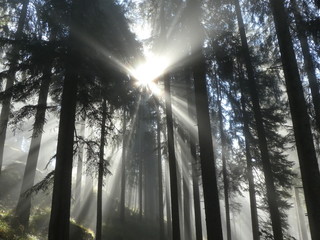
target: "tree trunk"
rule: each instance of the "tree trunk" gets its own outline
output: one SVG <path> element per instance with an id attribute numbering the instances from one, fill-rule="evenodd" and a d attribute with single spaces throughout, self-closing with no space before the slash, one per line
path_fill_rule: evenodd
<path id="1" fill-rule="evenodd" d="M 24 196 L 25 192 L 33 186 L 36 173 L 38 158 L 40 150 L 43 129 L 45 122 L 45 116 L 47 104 L 47 98 L 49 90 L 51 79 L 51 67 L 49 67 L 44 74 L 41 83 L 38 102 L 38 108 L 36 113 L 33 132 L 28 155 L 21 188 L 18 202 L 15 213 L 18 219 L 19 223 L 23 225 L 26 229 L 28 227 L 31 207 L 31 196 Z"/>
<path id="2" fill-rule="evenodd" d="M 170 183 L 169 170 L 168 172 L 169 165 L 168 167 L 166 165 L 166 172 L 165 170 L 166 176 L 166 189 L 165 187 L 166 193 L 166 204 L 167 224 L 167 236 L 168 240 L 173 240 L 172 237 L 172 216 L 170 194 Z M 168 166 L 169 164 L 169 162 L 168 161 Z"/>
<path id="3" fill-rule="evenodd" d="M 6 133 L 9 117 L 10 112 L 11 96 L 8 97 L 8 98 L 3 101 L 2 106 L 0 117 L 0 174 L 1 172 L 3 163 L 4 145 L 5 145 Z M 6 84 L 5 91 L 9 89 L 13 86 L 15 80 L 16 66 L 18 62 L 19 54 L 18 56 L 19 48 L 21 48 L 17 45 L 13 45 L 11 53 L 11 58 L 10 60 L 8 74 Z M 27 12 L 28 8 L 29 0 L 25 0 L 23 3 L 21 12 L 18 23 L 17 29 L 14 38 L 17 42 L 22 39 L 23 29 L 25 25 Z"/>
<path id="4" fill-rule="evenodd" d="M 145 102 L 144 95 L 144 91 L 142 94 L 142 98 L 139 111 L 139 156 L 139 218 L 141 222 L 143 215 L 143 173 L 144 155 L 144 149 L 142 145 L 143 136 L 144 126 L 144 106 Z"/>
<path id="5" fill-rule="evenodd" d="M 188 137 L 189 144 L 191 156 L 191 162 L 192 170 L 191 168 L 192 178 L 192 185 L 194 205 L 195 228 L 196 233 L 196 240 L 201 240 L 203 239 L 201 217 L 201 206 L 200 201 L 199 186 L 198 175 L 197 160 L 196 147 L 195 138 L 192 134 L 191 130 L 189 130 Z M 188 87 L 188 116 L 190 119 L 194 119 L 195 114 L 192 108 L 194 104 L 194 93 L 192 87 L 193 81 L 192 83 L 191 76 L 187 77 L 186 78 L 186 84 Z"/>
<path id="6" fill-rule="evenodd" d="M 246 160 L 247 166 L 247 174 L 249 186 L 249 196 L 250 202 L 251 218 L 252 228 L 253 240 L 258 240 L 260 239 L 259 234 L 259 227 L 258 216 L 256 198 L 255 193 L 255 189 L 254 178 L 252 170 L 252 157 L 251 157 L 249 140 L 250 138 L 250 132 L 248 122 L 249 124 L 249 118 L 248 118 L 245 106 L 245 100 L 243 94 L 245 90 L 244 89 L 243 83 L 242 76 L 240 76 L 240 86 L 242 94 L 241 97 L 241 107 L 243 126 L 243 132 L 245 139 Z"/>
<path id="7" fill-rule="evenodd" d="M 199 144 L 201 168 L 206 219 L 207 235 L 207 240 L 222 240 L 223 238 L 220 211 L 219 195 L 218 192 L 215 165 L 215 161 L 214 157 L 209 112 L 208 95 L 206 85 L 206 63 L 200 46 L 204 41 L 204 33 L 200 21 L 201 10 L 199 1 L 195 0 L 189 0 L 187 3 L 188 16 L 189 22 L 189 32 L 196 37 L 187 39 L 190 43 L 192 50 L 191 56 L 193 60 L 192 69 L 194 80 L 195 105 L 198 127 Z"/>
<path id="8" fill-rule="evenodd" d="M 312 56 L 310 50 L 308 42 L 308 39 L 304 28 L 305 24 L 303 19 L 299 12 L 296 1 L 294 0 L 290 0 L 291 4 L 293 8 L 293 12 L 295 19 L 297 31 L 297 35 L 300 42 L 301 47 L 304 60 L 305 70 L 307 74 L 308 79 L 311 92 L 314 109 L 316 125 L 318 132 L 320 132 L 320 96 L 319 87 L 314 64 Z"/>
<path id="9" fill-rule="evenodd" d="M 229 193 L 229 182 L 226 163 L 226 137 L 224 131 L 223 122 L 223 118 L 221 102 L 221 98 L 220 87 L 218 83 L 216 84 L 217 92 L 218 92 L 217 96 L 218 100 L 217 99 L 218 109 L 219 127 L 221 142 L 221 149 L 222 167 L 223 183 L 224 187 L 225 207 L 226 220 L 227 234 L 227 240 L 231 240 L 231 233 L 230 214 Z"/>
<path id="10" fill-rule="evenodd" d="M 127 111 L 123 110 L 123 145 L 122 156 L 122 160 L 121 173 L 122 171 L 121 178 L 121 187 L 120 206 L 120 221 L 123 223 L 125 220 L 125 193 L 126 179 L 125 175 L 126 157 L 126 116 L 126 112 Z"/>
<path id="11" fill-rule="evenodd" d="M 180 240 L 180 225 L 179 216 L 178 185 L 177 172 L 175 152 L 174 141 L 173 122 L 172 111 L 171 100 L 170 79 L 169 75 L 164 77 L 165 95 L 166 116 L 167 124 L 168 146 L 169 169 L 170 177 L 171 203 L 172 227 L 172 240 Z"/>
<path id="12" fill-rule="evenodd" d="M 301 204 L 301 202 L 299 194 L 299 188 L 301 187 L 294 186 L 294 192 L 296 203 L 296 208 L 298 215 L 298 221 L 300 232 L 299 230 L 301 239 L 303 239 L 307 240 L 308 238 L 307 229 L 305 225 L 306 221 L 305 220 L 305 214 Z"/>
<path id="13" fill-rule="evenodd" d="M 160 113 L 158 108 L 157 110 L 157 152 L 158 172 L 158 181 L 159 195 L 158 193 L 159 199 L 158 197 L 159 205 L 159 234 L 160 232 L 159 240 L 163 240 L 165 239 L 164 234 L 164 226 L 163 199 L 163 193 L 162 174 L 162 167 L 161 148 L 161 132 Z"/>
<path id="14" fill-rule="evenodd" d="M 184 240 L 191 240 L 192 238 L 191 218 L 190 201 L 190 195 L 189 186 L 190 186 L 188 177 L 183 176 L 183 196 L 184 204 L 183 202 L 184 210 Z M 188 172 L 189 174 L 189 171 Z"/>
<path id="15" fill-rule="evenodd" d="M 235 6 L 238 23 L 242 46 L 242 54 L 245 64 L 247 72 L 248 78 L 248 84 L 249 92 L 251 99 L 253 107 L 254 118 L 255 118 L 258 137 L 258 141 L 259 147 L 261 154 L 261 158 L 263 169 L 266 185 L 267 196 L 267 200 L 270 212 L 271 220 L 272 227 L 275 240 L 283 240 L 282 226 L 280 214 L 278 206 L 277 197 L 276 191 L 273 179 L 273 175 L 268 151 L 268 147 L 266 137 L 263 120 L 261 112 L 260 104 L 255 81 L 253 65 L 252 64 L 245 32 L 239 1 L 235 0 L 234 2 Z"/>
<path id="16" fill-rule="evenodd" d="M 62 97 L 60 118 L 58 140 L 56 159 L 55 175 L 54 180 L 52 202 L 51 214 L 49 228 L 49 233 L 48 240 L 68 240 L 69 238 L 70 203 L 71 197 L 71 182 L 72 172 L 73 150 L 74 137 L 75 117 L 77 84 L 77 76 L 69 70 L 66 75 L 63 90 Z"/>
<path id="17" fill-rule="evenodd" d="M 81 195 L 82 181 L 82 177 L 83 161 L 84 153 L 83 148 L 84 150 L 84 144 L 82 143 L 79 144 L 78 156 L 77 167 L 76 184 L 75 197 L 76 201 L 75 208 L 77 212 L 80 208 L 81 210 Z M 84 138 L 85 136 L 85 127 L 86 117 L 84 113 L 80 120 L 80 136 Z"/>
<path id="18" fill-rule="evenodd" d="M 98 171 L 98 176 L 97 197 L 97 210 L 96 231 L 96 240 L 101 240 L 102 238 L 102 190 L 103 186 L 104 166 L 104 155 L 105 139 L 106 131 L 105 127 L 106 123 L 106 101 L 104 98 L 102 101 L 102 113 L 101 132 L 100 145 Z"/>
<path id="19" fill-rule="evenodd" d="M 193 161 L 192 164 L 192 182 L 193 190 L 194 206 L 195 220 L 196 240 L 202 240 L 203 238 L 202 230 L 201 215 L 201 208 L 200 197 L 199 188 L 198 173 L 196 155 L 196 146 L 194 142 L 194 140 L 190 140 L 190 148 Z"/>
<path id="20" fill-rule="evenodd" d="M 59 128 L 56 157 L 55 174 L 53 186 L 51 214 L 50 218 L 48 236 L 48 240 L 69 240 L 70 211 L 71 192 L 72 178 L 73 150 L 74 140 L 75 118 L 77 99 L 78 77 L 78 73 L 74 71 L 80 65 L 81 57 L 77 50 L 82 47 L 81 46 L 74 27 L 80 22 L 82 9 L 80 10 L 79 2 L 73 2 L 71 9 L 70 29 L 70 33 L 68 41 L 69 45 L 69 49 L 66 61 L 66 70 L 63 88 L 61 104 Z M 59 19 L 61 15 L 61 2 L 58 0 L 53 1 L 54 11 Z"/>
<path id="21" fill-rule="evenodd" d="M 283 0 L 270 0 L 271 7 L 274 19 L 280 50 L 289 102 L 291 112 L 294 131 L 300 167 L 308 214 L 311 235 L 313 240 L 320 239 L 320 231 L 319 227 L 320 219 L 320 177 L 319 168 L 315 151 L 310 125 L 310 120 L 307 112 L 307 108 L 300 79 L 297 63 L 289 30 L 287 15 L 284 6 Z"/>
<path id="22" fill-rule="evenodd" d="M 201 52 L 199 58 L 193 67 L 195 92 L 195 99 L 197 116 L 199 140 L 200 154 L 201 168 L 202 176 L 205 207 L 207 231 L 208 240 L 223 240 L 220 213 L 220 208 L 215 167 L 215 161 L 214 157 L 209 114 L 208 102 L 208 98 L 206 86 L 205 67 L 205 62 Z"/>

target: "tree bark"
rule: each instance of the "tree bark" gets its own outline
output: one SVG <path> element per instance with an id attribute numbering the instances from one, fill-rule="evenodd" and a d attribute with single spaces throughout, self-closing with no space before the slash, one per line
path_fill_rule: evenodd
<path id="1" fill-rule="evenodd" d="M 106 121 L 106 107 L 107 109 L 105 97 L 102 101 L 102 114 L 101 131 L 100 146 L 99 157 L 98 172 L 98 176 L 97 197 L 97 210 L 96 231 L 96 240 L 101 240 L 102 238 L 102 194 L 104 170 L 104 149 L 105 145 L 106 127 L 105 129 Z"/>
<path id="2" fill-rule="evenodd" d="M 172 216 L 170 194 L 170 185 L 169 172 L 167 166 L 166 167 L 166 201 L 167 207 L 166 205 L 167 222 L 167 236 L 168 240 L 173 240 L 172 237 Z"/>
<path id="3" fill-rule="evenodd" d="M 74 71 L 80 65 L 81 57 L 78 50 L 81 46 L 75 32 L 75 27 L 79 22 L 81 12 L 78 5 L 78 2 L 73 2 L 71 9 L 70 32 L 68 43 L 73 43 L 68 45 L 69 51 L 66 57 L 65 76 L 62 95 L 60 115 L 59 129 L 57 146 L 54 181 L 53 185 L 51 213 L 49 225 L 48 240 L 69 240 L 70 211 L 71 191 L 72 176 L 73 154 L 75 120 L 75 114 L 77 101 L 78 73 Z M 57 18 L 61 17 L 61 2 L 58 0 L 53 1 L 54 8 Z M 59 29 L 58 25 L 55 26 Z"/>
<path id="4" fill-rule="evenodd" d="M 11 100 L 12 96 L 10 96 L 2 102 L 2 107 L 0 117 L 0 174 L 1 172 L 3 163 L 4 145 L 5 145 L 6 133 L 9 117 Z M 15 45 L 12 47 L 11 56 L 12 56 L 10 60 L 8 73 L 5 90 L 6 91 L 12 87 L 14 83 L 16 70 L 17 65 L 19 56 L 19 45 Z M 25 0 L 23 3 L 21 12 L 18 23 L 17 29 L 14 38 L 18 43 L 21 39 L 23 34 L 23 29 L 25 25 L 27 12 L 29 3 L 29 0 Z"/>
<path id="5" fill-rule="evenodd" d="M 274 19 L 280 50 L 287 91 L 291 113 L 298 155 L 302 179 L 306 202 L 311 235 L 312 239 L 315 240 L 320 239 L 320 231 L 319 227 L 320 219 L 320 177 L 319 168 L 315 151 L 310 125 L 310 120 L 307 112 L 307 108 L 299 73 L 289 28 L 287 14 L 284 7 L 284 0 L 270 0 L 271 8 Z"/>
<path id="6" fill-rule="evenodd" d="M 220 212 L 220 208 L 215 167 L 215 161 L 213 151 L 213 147 L 209 114 L 208 102 L 208 98 L 206 86 L 205 67 L 205 62 L 202 53 L 201 55 L 193 67 L 195 92 L 195 99 L 197 116 L 199 140 L 200 154 L 201 168 L 202 176 L 206 218 L 207 232 L 208 240 L 223 240 Z"/>
<path id="7" fill-rule="evenodd" d="M 144 155 L 144 149 L 142 145 L 143 136 L 144 126 L 144 103 L 145 105 L 144 93 L 142 93 L 142 98 L 139 111 L 139 123 L 140 121 L 139 128 L 139 218 L 141 222 L 143 215 L 143 175 Z"/>
<path id="8" fill-rule="evenodd" d="M 49 67 L 44 74 L 41 83 L 38 102 L 38 107 L 35 118 L 34 127 L 33 131 L 29 150 L 25 168 L 18 203 L 15 212 L 15 214 L 18 219 L 19 223 L 23 225 L 26 229 L 28 227 L 31 208 L 31 196 L 24 196 L 25 192 L 33 186 L 36 173 L 37 166 L 40 149 L 43 129 L 45 122 L 45 116 L 47 104 L 47 98 L 49 90 L 51 79 L 51 67 Z"/>
<path id="9" fill-rule="evenodd" d="M 81 208 L 82 201 L 81 197 L 82 179 L 83 164 L 84 150 L 83 152 L 84 145 L 85 144 L 81 143 L 79 145 L 78 155 L 77 168 L 76 182 L 75 197 L 76 201 L 75 208 L 77 212 L 79 208 L 80 210 Z M 83 116 L 79 117 L 81 118 L 79 124 L 81 125 L 80 128 L 80 136 L 84 138 L 85 136 L 85 127 L 86 117 L 84 113 Z"/>
<path id="10" fill-rule="evenodd" d="M 201 217 L 201 212 L 200 195 L 199 191 L 198 170 L 197 165 L 196 142 L 195 138 L 192 134 L 191 130 L 189 130 L 188 137 L 189 144 L 191 156 L 192 161 L 191 162 L 192 170 L 191 168 L 192 180 L 192 186 L 193 194 L 194 206 L 195 228 L 196 240 L 201 240 L 203 239 Z M 187 99 L 188 107 L 188 116 L 190 119 L 194 119 L 195 114 L 192 108 L 194 104 L 194 93 L 192 87 L 193 83 L 191 79 L 191 75 L 190 77 L 186 77 L 186 84 L 188 87 L 188 101 Z"/>
<path id="11" fill-rule="evenodd" d="M 293 12 L 296 24 L 297 31 L 297 35 L 300 42 L 301 47 L 304 61 L 305 69 L 308 79 L 312 97 L 312 101 L 314 109 L 316 126 L 318 132 L 320 132 L 320 94 L 319 87 L 314 64 L 309 45 L 307 36 L 305 30 L 304 25 L 305 27 L 305 23 L 298 9 L 297 4 L 295 0 L 290 0 L 291 4 L 293 8 Z"/>
<path id="12" fill-rule="evenodd" d="M 258 137 L 258 143 L 260 151 L 263 170 L 266 184 L 267 198 L 270 214 L 273 233 L 275 240 L 283 240 L 282 226 L 280 214 L 278 206 L 276 190 L 275 187 L 273 177 L 267 142 L 264 126 L 258 94 L 255 80 L 254 71 L 252 63 L 246 36 L 239 1 L 237 0 L 234 1 L 238 23 L 242 46 L 242 54 L 246 68 L 247 73 L 248 77 L 248 84 L 249 92 L 251 99 L 253 107 L 254 118 L 255 118 Z"/>
<path id="13" fill-rule="evenodd" d="M 195 105 L 197 118 L 200 156 L 204 201 L 206 218 L 207 234 L 207 240 L 222 240 L 223 238 L 220 211 L 219 195 L 218 192 L 215 165 L 215 160 L 213 152 L 213 147 L 209 112 L 208 95 L 206 85 L 206 72 L 205 59 L 201 50 L 195 43 L 200 44 L 204 43 L 204 34 L 203 29 L 200 23 L 200 15 L 201 11 L 199 2 L 196 0 L 189 0 L 187 3 L 187 8 L 189 11 L 190 34 L 194 35 L 196 39 L 188 39 L 191 45 L 192 51 L 192 57 L 194 61 L 192 65 L 192 70 L 194 79 Z"/>
<path id="14" fill-rule="evenodd" d="M 169 169 L 170 177 L 171 203 L 172 227 L 172 239 L 176 240 L 180 240 L 180 227 L 179 212 L 178 189 L 177 169 L 176 165 L 175 148 L 174 143 L 173 120 L 172 114 L 171 97 L 170 77 L 166 76 L 164 77 L 165 95 L 166 116 L 167 124 L 168 146 Z"/>
<path id="15" fill-rule="evenodd" d="M 252 159 L 250 151 L 250 145 L 249 141 L 250 137 L 250 132 L 248 122 L 249 124 L 249 119 L 247 115 L 245 104 L 245 100 L 243 94 L 245 90 L 244 89 L 243 83 L 242 76 L 240 76 L 240 86 L 242 94 L 241 97 L 241 107 L 243 126 L 243 133 L 245 137 L 245 145 L 246 157 L 247 169 L 247 173 L 249 188 L 249 196 L 250 202 L 251 218 L 252 228 L 253 240 L 258 240 L 260 239 L 259 234 L 259 227 L 258 216 L 256 199 L 255 192 L 255 186 L 252 165 Z"/>
<path id="16" fill-rule="evenodd" d="M 122 160 L 121 173 L 122 171 L 121 178 L 121 187 L 120 206 L 120 221 L 123 223 L 125 220 L 125 195 L 126 179 L 125 175 L 126 157 L 126 116 L 126 112 L 127 111 L 123 110 L 123 143 L 122 156 Z"/>
<path id="17" fill-rule="evenodd" d="M 225 207 L 226 221 L 227 235 L 227 239 L 230 240 L 232 239 L 231 234 L 230 212 L 229 195 L 229 182 L 227 170 L 226 155 L 226 138 L 224 130 L 223 121 L 223 116 L 222 112 L 220 87 L 218 83 L 217 84 L 217 92 L 218 92 L 217 96 L 218 100 L 217 99 L 218 109 L 219 127 L 221 142 L 221 149 L 222 167 L 223 183 L 224 187 Z"/>
<path id="18" fill-rule="evenodd" d="M 48 240 L 68 240 L 69 238 L 70 203 L 71 197 L 71 182 L 72 172 L 73 152 L 75 117 L 76 102 L 77 86 L 78 82 L 76 74 L 68 70 L 65 79 L 62 96 L 61 108 L 57 148 L 55 174 L 53 189 L 52 204 Z"/>
<path id="19" fill-rule="evenodd" d="M 157 153 L 158 173 L 158 181 L 159 195 L 158 193 L 159 199 L 158 197 L 159 205 L 159 234 L 160 232 L 159 240 L 163 240 L 165 239 L 164 232 L 164 226 L 163 199 L 163 193 L 162 174 L 162 167 L 161 148 L 161 132 L 160 113 L 158 108 L 157 110 Z"/>

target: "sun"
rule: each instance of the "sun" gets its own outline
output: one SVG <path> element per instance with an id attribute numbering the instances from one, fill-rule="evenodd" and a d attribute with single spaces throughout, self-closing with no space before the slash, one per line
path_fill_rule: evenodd
<path id="1" fill-rule="evenodd" d="M 146 57 L 146 61 L 140 64 L 135 68 L 130 71 L 132 75 L 137 82 L 137 85 L 143 87 L 150 89 L 152 92 L 157 93 L 158 90 L 155 81 L 157 78 L 164 74 L 169 65 L 169 62 L 167 58 L 163 57 L 150 55 L 150 56 Z"/>

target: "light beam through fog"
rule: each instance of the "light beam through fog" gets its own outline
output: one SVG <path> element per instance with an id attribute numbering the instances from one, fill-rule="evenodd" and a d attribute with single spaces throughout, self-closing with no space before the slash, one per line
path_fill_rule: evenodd
<path id="1" fill-rule="evenodd" d="M 111 19 L 90 25 L 91 9 L 80 14 L 85 20 L 76 26 L 68 26 L 67 22 L 55 20 L 56 30 L 45 17 L 55 14 L 53 5 L 51 14 L 41 1 L 32 2 L 32 7 L 27 8 L 26 27 L 22 27 L 23 40 L 21 44 L 28 43 L 24 48 L 16 49 L 18 56 L 14 63 L 19 84 L 25 80 L 20 75 L 32 76 L 38 80 L 48 75 L 51 80 L 50 104 L 52 97 L 60 112 L 61 91 L 64 87 L 63 80 L 67 79 L 66 73 L 84 82 L 90 80 L 94 87 L 80 86 L 78 94 L 73 100 L 78 101 L 75 112 L 82 118 L 76 122 L 73 155 L 70 240 L 93 240 L 97 223 L 97 173 L 104 165 L 108 173 L 103 177 L 102 212 L 102 239 L 121 240 L 171 240 L 173 224 L 180 225 L 181 240 L 195 240 L 197 219 L 201 223 L 203 239 L 207 239 L 203 186 L 199 152 L 197 113 L 194 103 L 194 83 L 198 83 L 195 72 L 195 56 L 204 45 L 203 79 L 211 85 L 209 91 L 211 118 L 211 128 L 206 130 L 212 134 L 215 155 L 223 233 L 227 237 L 224 190 L 234 191 L 230 198 L 231 206 L 231 230 L 232 240 L 247 240 L 252 238 L 249 201 L 246 191 L 248 178 L 245 170 L 238 170 L 238 179 L 233 179 L 231 175 L 242 164 L 244 139 L 242 122 L 238 118 L 243 118 L 241 108 L 230 103 L 229 96 L 239 98 L 243 95 L 237 87 L 238 73 L 233 73 L 229 76 L 219 77 L 220 71 L 238 67 L 238 56 L 226 57 L 229 51 L 236 49 L 237 55 L 240 45 L 222 45 L 228 37 L 232 37 L 232 44 L 238 43 L 237 30 L 231 18 L 220 26 L 221 17 L 213 20 L 216 9 L 211 9 L 211 3 L 206 3 L 202 6 L 203 16 L 199 16 L 199 29 L 190 26 L 190 15 L 196 14 L 187 0 L 180 3 L 167 1 L 138 1 L 130 2 L 120 1 L 116 4 L 119 10 L 109 14 Z M 58 164 L 56 157 L 59 112 L 47 114 L 36 171 L 36 180 L 33 189 L 30 226 L 20 226 L 17 219 L 13 219 L 20 231 L 39 229 L 39 239 L 46 239 L 48 230 L 52 199 L 53 174 L 49 174 Z M 30 143 L 30 138 L 34 117 L 30 115 L 26 125 L 19 131 L 20 123 L 14 126 L 15 134 L 8 128 L 4 156 L 4 167 L 0 177 L 0 239 L 2 239 L 2 221 L 14 215 Z M 173 129 L 177 175 L 178 209 L 172 209 L 168 152 L 167 116 L 164 102 L 169 96 L 172 101 Z M 221 165 L 221 134 L 218 127 L 216 90 L 211 82 L 221 81 L 220 91 L 228 97 L 220 95 L 225 132 L 234 139 L 226 139 L 229 145 L 228 154 L 240 154 L 227 159 L 226 173 L 230 177 L 227 183 L 222 181 L 223 169 Z M 291 211 L 290 224 L 297 227 L 306 240 L 309 236 L 304 197 L 299 178 L 294 186 L 295 198 L 290 200 L 295 206 L 296 211 Z M 100 155 L 101 115 L 101 99 L 107 103 L 106 143 L 104 147 L 104 156 Z M 256 197 L 262 208 L 258 211 L 261 233 L 270 232 L 269 217 L 263 197 Z M 249 151 L 257 155 L 252 163 L 254 180 L 259 186 L 263 186 L 262 170 L 258 168 L 259 162 L 259 152 L 253 142 Z M 236 29 L 217 39 L 212 36 L 206 36 L 205 32 L 214 32 L 215 27 L 227 28 L 229 24 Z M 56 57 L 45 73 L 45 64 L 39 53 L 49 45 L 50 54 Z M 36 104 L 38 96 L 29 96 L 20 103 L 12 103 L 14 109 L 29 104 Z M 99 29 L 98 35 L 103 35 L 103 23 L 112 30 L 112 35 L 100 39 L 89 31 Z M 126 31 L 131 28 L 142 45 L 136 44 L 138 48 L 130 49 L 130 34 Z M 73 43 L 68 42 L 70 28 L 75 36 L 77 44 L 87 49 L 72 49 Z M 6 64 L 10 65 L 10 53 L 3 55 L 0 65 L 2 71 Z M 131 27 L 117 18 L 124 14 L 131 17 Z M 233 14 L 233 6 L 222 4 L 221 10 Z M 180 222 L 172 223 L 172 211 L 178 211 Z M 170 83 L 171 93 L 163 91 L 165 79 Z M 256 141 L 254 125 L 250 126 L 250 137 Z M 202 32 L 207 39 L 200 43 L 201 37 L 192 34 Z M 50 42 L 51 32 L 58 31 L 55 41 Z M 20 4 L 12 13 L 20 20 L 16 13 L 22 12 Z M 289 227 L 288 233 L 296 237 L 300 234 Z M 29 22 L 30 12 L 39 23 Z M 135 4 L 144 9 L 144 13 L 133 8 Z M 4 22 L 9 21 L 10 26 L 14 26 L 15 22 L 5 18 Z M 69 70 L 64 65 L 64 61 L 73 66 Z M 21 40 L 12 38 L 8 45 Z M 123 192 L 125 196 L 124 208 L 121 203 Z M 127 4 L 127 9 L 120 9 L 120 4 Z M 225 78 L 232 77 L 232 82 L 225 83 Z M 68 1 L 68 7 L 73 10 L 72 1 Z M 70 62 L 69 56 L 80 58 Z M 7 33 L 0 33 L 4 41 Z M 237 70 L 246 77 L 241 67 Z M 263 195 L 264 187 L 257 189 Z M 200 215 L 196 217 L 197 203 Z M 215 52 L 211 45 L 220 49 Z M 99 41 L 109 38 L 110 42 Z M 34 26 L 40 23 L 35 32 Z M 5 28 L 0 21 L 1 30 Z M 248 103 L 244 108 L 252 107 Z M 32 49 L 39 47 L 39 52 Z M 105 77 L 105 82 L 99 81 Z M 121 85 L 122 81 L 128 86 Z M 72 55 L 74 51 L 80 53 Z"/>

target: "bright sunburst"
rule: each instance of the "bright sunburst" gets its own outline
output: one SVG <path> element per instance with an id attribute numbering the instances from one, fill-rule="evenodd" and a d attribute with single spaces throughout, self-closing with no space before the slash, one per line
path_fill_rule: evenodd
<path id="1" fill-rule="evenodd" d="M 137 80 L 137 85 L 142 87 L 149 88 L 153 93 L 157 94 L 161 93 L 155 82 L 155 80 L 163 74 L 169 65 L 169 62 L 167 58 L 152 55 L 148 55 L 150 56 L 147 56 L 146 61 L 139 65 L 135 68 L 130 71 L 131 75 Z"/>

